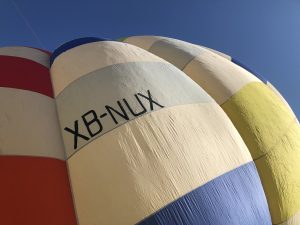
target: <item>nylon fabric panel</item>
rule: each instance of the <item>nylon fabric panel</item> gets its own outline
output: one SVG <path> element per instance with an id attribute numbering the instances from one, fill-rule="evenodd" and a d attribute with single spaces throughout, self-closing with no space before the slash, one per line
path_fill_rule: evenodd
<path id="1" fill-rule="evenodd" d="M 275 93 L 262 83 L 251 83 L 246 86 L 229 99 L 222 107 L 236 127 L 249 149 L 256 163 L 268 201 L 271 213 L 273 223 L 278 224 L 283 222 L 294 215 L 300 208 L 300 176 L 300 167 L 299 163 L 300 157 L 300 128 L 295 117 Z"/>
<path id="2" fill-rule="evenodd" d="M 67 157 L 69 157 L 87 143 L 122 124 L 139 116 L 166 107 L 183 104 L 203 102 L 214 102 L 214 100 L 209 96 L 195 83 L 184 75 L 181 71 L 169 64 L 156 62 L 137 62 L 112 65 L 93 72 L 80 78 L 67 87 L 56 99 L 57 106 Z M 78 128 L 81 134 L 89 138 L 89 141 L 78 137 L 78 143 L 74 141 L 74 135 L 66 131 L 66 127 L 72 129 L 76 120 L 78 121 Z M 99 122 L 86 127 L 82 118 L 83 115 L 89 121 L 97 117 Z M 118 110 L 123 116 L 123 117 L 118 114 L 109 107 Z M 153 103 L 149 100 L 150 96 L 157 103 Z M 94 113 L 90 112 L 94 109 Z"/>
<path id="3" fill-rule="evenodd" d="M 49 54 L 45 52 L 42 50 L 26 47 L 23 47 L 18 46 L 14 47 L 1 47 L 0 50 L 0 55 L 9 56 L 13 56 L 27 59 L 33 61 L 42 65 L 46 67 L 47 68 L 49 68 L 49 62 L 50 64 L 49 58 Z"/>
<path id="4" fill-rule="evenodd" d="M 199 56 L 187 65 L 183 71 L 184 72 L 197 83 L 205 90 L 220 104 L 224 103 L 228 99 L 239 90 L 246 85 L 253 82 L 260 82 L 257 78 L 244 69 L 230 62 L 230 61 L 211 52 L 207 51 L 206 53 Z"/>
<path id="5" fill-rule="evenodd" d="M 149 216 L 173 201 L 215 178 L 242 165 L 252 161 L 250 154 L 233 125 L 216 103 L 200 103 L 195 104 L 176 106 L 162 109 L 139 117 L 107 133 L 85 146 L 80 151 L 69 158 L 68 163 L 71 181 L 79 224 L 119 225 L 134 224 Z M 265 197 L 257 190 L 257 178 L 253 179 L 252 174 L 244 178 L 253 184 L 253 191 L 244 193 L 246 198 L 254 198 L 259 203 L 251 206 L 254 212 L 267 212 L 266 203 L 262 203 Z M 240 220 L 242 216 L 229 211 L 230 216 L 239 216 L 231 221 Z M 228 190 L 232 195 L 236 194 L 234 190 Z M 189 207 L 182 210 L 189 211 Z M 234 208 L 239 208 L 238 203 Z M 264 221 L 268 220 L 267 215 Z"/>
<path id="6" fill-rule="evenodd" d="M 234 124 L 251 152 L 253 159 L 256 159 L 268 153 L 270 149 L 274 148 L 276 144 L 295 120 L 294 116 L 273 91 L 268 88 L 264 83 L 251 83 L 243 88 L 222 105 L 221 106 Z"/>
<path id="7" fill-rule="evenodd" d="M 167 40 L 177 40 L 175 39 L 159 36 L 132 36 L 130 37 L 129 37 L 118 39 L 118 41 L 131 44 L 146 50 L 149 51 L 149 50 L 154 43 L 160 40 L 166 39 Z M 203 48 L 204 48 L 213 52 L 231 61 L 231 56 L 228 55 L 222 52 L 204 46 L 198 45 L 197 46 Z"/>
<path id="8" fill-rule="evenodd" d="M 230 58 L 232 57 L 222 52 L 218 51 L 217 50 L 202 46 L 199 47 L 202 47 L 213 52 L 214 53 L 230 61 L 231 61 L 232 58 Z"/>
<path id="9" fill-rule="evenodd" d="M 0 114 L 0 155 L 19 155 L 51 157 L 59 159 L 65 159 L 64 152 L 64 148 L 59 127 L 55 103 L 54 99 L 48 97 L 44 95 L 30 91 L 11 88 L 6 88 L 0 87 L 0 103 L 1 107 Z"/>
<path id="10" fill-rule="evenodd" d="M 178 68 L 182 70 L 187 64 L 197 56 L 198 56 L 205 52 L 205 49 L 201 47 L 182 41 L 174 39 L 169 38 L 165 38 L 163 39 L 155 42 L 148 51 L 164 59 L 172 64 Z"/>
<path id="11" fill-rule="evenodd" d="M 141 48 L 145 50 L 149 50 L 151 47 L 155 42 L 160 40 L 164 38 L 163 37 L 155 36 L 131 36 L 133 37 L 129 37 L 122 41 L 125 43 L 128 43 L 136 46 Z"/>
<path id="12" fill-rule="evenodd" d="M 52 53 L 50 51 L 35 47 L 29 47 L 29 48 L 41 51 L 42 52 L 49 56 L 47 60 L 48 61 L 49 61 L 49 57 L 50 57 Z"/>
<path id="13" fill-rule="evenodd" d="M 257 171 L 253 162 L 250 162 L 223 175 L 218 177 L 178 199 L 159 211 L 137 224 L 140 225 L 180 225 L 184 224 L 193 225 L 257 225 L 271 225 L 268 208 L 264 194 Z M 262 210 L 252 210 L 259 205 L 262 206 Z M 190 210 L 183 210 L 188 208 Z"/>
<path id="14" fill-rule="evenodd" d="M 51 82 L 48 68 L 42 65 L 30 60 L 22 58 L 9 56 L 0 56 L 0 64 L 1 70 L 0 83 L 0 87 L 5 87 L 16 88 L 25 90 L 29 90 L 35 92 L 45 95 L 49 97 L 53 97 Z"/>
<path id="15" fill-rule="evenodd" d="M 300 168 L 300 129 L 298 123 L 293 123 L 281 138 L 277 141 L 276 145 L 272 150 L 272 151 L 265 156 L 255 161 L 264 187 L 265 188 L 270 210 L 272 214 L 273 223 L 277 224 L 285 221 L 292 217 L 299 211 L 300 207 L 299 198 L 300 200 L 300 178 L 299 174 Z M 296 221 L 300 223 L 299 217 Z"/>
<path id="16" fill-rule="evenodd" d="M 109 41 L 103 42 L 97 42 L 81 45 L 69 50 L 58 56 L 54 62 L 51 67 L 51 75 L 55 96 L 57 96 L 70 84 L 77 79 L 83 76 L 92 72 L 111 65 L 124 63 L 129 62 L 164 62 L 163 60 L 141 49 L 131 45 L 117 42 Z"/>
<path id="17" fill-rule="evenodd" d="M 76 223 L 71 194 L 65 162 L 61 160 L 37 157 L 26 157 L 4 156 L 0 156 L 0 177 L 1 181 L 0 190 L 0 197 L 1 201 L 0 208 L 1 213 L 0 220 L 0 224 L 7 225 L 76 225 Z"/>

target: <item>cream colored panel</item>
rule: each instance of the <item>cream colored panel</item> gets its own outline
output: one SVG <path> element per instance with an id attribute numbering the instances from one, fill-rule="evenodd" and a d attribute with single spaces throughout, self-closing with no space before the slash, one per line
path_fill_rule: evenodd
<path id="1" fill-rule="evenodd" d="M 174 42 L 172 43 L 176 45 L 176 42 L 186 43 L 186 44 L 192 46 L 190 45 L 201 47 L 199 48 L 204 48 L 213 52 L 231 61 L 231 56 L 228 55 L 219 51 L 204 46 L 198 45 L 193 45 L 193 44 L 178 40 L 170 38 L 159 36 L 133 36 L 125 39 L 123 42 L 131 44 L 137 46 L 146 50 L 149 50 L 154 43 L 158 41 L 165 41 Z M 185 50 L 187 49 L 182 48 Z"/>
<path id="2" fill-rule="evenodd" d="M 24 90 L 0 87 L 0 94 L 0 155 L 19 155 L 36 156 L 51 157 L 60 159 L 64 159 L 64 149 L 60 132 L 54 99 L 48 97 L 34 92 Z"/>
<path id="3" fill-rule="evenodd" d="M 146 50 L 149 50 L 153 44 L 157 41 L 162 40 L 172 40 L 179 41 L 177 40 L 165 37 L 159 36 L 131 36 L 133 37 L 129 37 L 122 41 L 139 47 Z M 213 49 L 203 46 L 199 45 L 199 47 L 207 49 L 227 59 L 231 61 L 231 56 L 228 55 Z"/>
<path id="4" fill-rule="evenodd" d="M 130 120 L 147 113 L 166 107 L 183 104 L 205 102 L 214 102 L 214 100 L 193 81 L 175 67 L 167 63 L 153 62 L 140 62 L 136 63 L 127 63 L 109 66 L 93 72 L 77 80 L 67 87 L 56 99 L 57 107 L 66 151 L 68 157 L 77 151 L 84 145 L 96 138 Z M 76 122 L 77 124 L 79 133 L 85 136 L 75 136 L 70 130 L 76 130 Z M 116 113 L 113 109 L 117 110 L 120 114 Z M 84 124 L 84 118 L 88 122 Z"/>
<path id="5" fill-rule="evenodd" d="M 56 96 L 63 91 L 62 90 L 75 80 L 85 75 L 94 71 L 111 65 L 129 62 L 163 62 L 163 60 L 158 57 L 154 55 L 150 54 L 146 51 L 137 47 L 124 43 L 117 42 L 111 41 L 103 41 L 99 42 L 95 42 L 82 45 L 76 47 L 65 52 L 58 56 L 54 62 L 51 67 L 51 75 L 55 97 Z"/>
<path id="6" fill-rule="evenodd" d="M 17 46 L 15 47 L 1 47 L 0 50 L 0 55 L 11 56 L 19 57 L 34 61 L 45 66 L 45 67 L 49 68 L 50 63 L 50 59 L 48 54 L 44 52 L 37 49 L 26 47 L 21 47 Z"/>
<path id="7" fill-rule="evenodd" d="M 190 44 L 190 43 L 174 39 L 169 38 L 165 38 L 154 43 L 148 51 L 164 59 L 180 69 L 183 70 L 187 64 L 197 56 L 202 55 L 200 54 L 205 53 L 206 49 L 196 45 Z"/>
<path id="8" fill-rule="evenodd" d="M 244 69 L 238 66 L 224 58 L 210 51 L 206 51 L 206 52 L 197 57 L 185 67 L 184 72 L 197 83 L 221 105 L 223 103 L 244 86 L 251 82 L 260 82 L 260 80 L 250 73 Z"/>
<path id="9" fill-rule="evenodd" d="M 85 146 L 68 160 L 71 181 L 79 224 L 116 225 L 132 225 L 160 209 L 164 206 L 205 183 L 252 160 L 249 152 L 235 128 L 219 106 L 215 103 L 202 103 L 198 104 L 183 105 L 167 108 L 145 115 L 127 123 L 109 132 Z"/>
<path id="10" fill-rule="evenodd" d="M 165 37 L 155 36 L 132 36 L 127 38 L 122 42 L 127 43 L 128 43 L 136 46 L 146 50 L 149 50 L 154 43 L 159 40 L 163 39 Z"/>
<path id="11" fill-rule="evenodd" d="M 300 211 L 298 212 L 291 218 L 290 218 L 286 221 L 278 225 L 299 225 L 300 223 Z"/>
<path id="12" fill-rule="evenodd" d="M 228 55 L 219 51 L 206 47 L 202 46 L 200 46 L 213 52 L 214 52 L 214 53 L 219 55 L 223 57 L 224 58 L 225 58 L 230 61 L 231 61 L 232 57 L 231 59 L 231 56 Z"/>
<path id="13" fill-rule="evenodd" d="M 224 103 L 226 100 L 242 87 L 251 82 L 260 81 L 259 79 L 244 69 L 236 65 L 230 61 L 231 57 L 217 51 L 175 39 L 161 37 L 161 39 L 152 44 L 149 50 L 152 53 L 166 60 L 181 69 L 203 88 L 220 104 Z M 138 40 L 147 40 L 147 38 L 142 36 L 140 37 L 132 37 Z M 136 44 L 133 41 L 132 44 Z"/>
<path id="14" fill-rule="evenodd" d="M 231 61 L 231 57 L 227 55 L 216 50 L 201 46 L 192 44 L 184 41 L 178 40 L 171 38 L 164 37 L 146 36 L 133 36 L 135 37 L 130 37 L 125 40 L 126 43 L 129 43 L 142 48 L 166 60 L 174 65 L 180 69 L 183 69 L 187 63 L 191 61 L 194 58 L 202 53 L 204 49 L 211 51 Z"/>

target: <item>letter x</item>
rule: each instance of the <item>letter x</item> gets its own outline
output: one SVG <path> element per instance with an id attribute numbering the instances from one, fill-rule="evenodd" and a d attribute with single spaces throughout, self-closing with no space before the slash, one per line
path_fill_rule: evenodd
<path id="1" fill-rule="evenodd" d="M 78 130 L 78 120 L 77 120 L 75 121 L 74 122 L 74 130 L 71 129 L 67 127 L 64 128 L 64 130 L 69 132 L 73 134 L 74 136 L 74 149 L 77 149 L 78 137 L 79 137 L 87 141 L 90 139 L 84 135 L 79 133 Z"/>
<path id="2" fill-rule="evenodd" d="M 137 94 L 148 100 L 150 105 L 150 109 L 153 110 L 153 103 L 161 107 L 161 108 L 165 107 L 161 105 L 157 102 L 153 100 L 151 94 L 149 90 L 147 90 L 148 97 L 140 93 Z"/>

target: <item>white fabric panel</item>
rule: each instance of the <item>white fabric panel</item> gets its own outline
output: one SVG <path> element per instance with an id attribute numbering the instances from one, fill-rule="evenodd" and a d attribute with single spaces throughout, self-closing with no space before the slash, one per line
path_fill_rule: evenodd
<path id="1" fill-rule="evenodd" d="M 154 43 L 160 40 L 173 40 L 180 41 L 178 40 L 160 36 L 131 36 L 133 37 L 129 37 L 124 40 L 123 41 L 123 42 L 131 44 L 137 46 L 146 50 L 149 50 Z M 219 51 L 204 46 L 198 45 L 199 47 L 207 49 L 231 61 L 231 56 L 228 55 Z"/>
<path id="2" fill-rule="evenodd" d="M 254 82 L 261 82 L 260 80 L 250 73 L 244 69 L 236 65 L 224 58 L 210 51 L 206 51 L 206 52 L 197 57 L 187 65 L 183 71 L 184 72 L 197 83 L 220 104 L 224 103 L 228 99 L 239 90 L 243 87 L 249 83 Z"/>
<path id="3" fill-rule="evenodd" d="M 159 40 L 163 39 L 165 37 L 155 36 L 131 36 L 133 37 L 129 37 L 122 41 L 125 43 L 128 43 L 136 46 L 146 50 L 149 50 L 154 43 Z"/>
<path id="4" fill-rule="evenodd" d="M 51 98 L 41 94 L 25 90 L 0 87 L 0 103 L 1 107 L 0 114 L 0 155 L 8 155 L 37 156 L 50 157 L 60 159 L 65 159 L 64 154 L 64 148 L 59 127 L 55 103 L 55 100 Z"/>
<path id="5" fill-rule="evenodd" d="M 144 50 L 134 46 L 127 44 L 118 42 L 108 41 L 103 41 L 101 42 L 95 42 L 82 45 L 76 47 L 65 52 L 58 56 L 51 67 L 51 77 L 55 96 L 58 96 L 70 83 L 84 75 L 94 71 L 111 65 L 128 62 L 138 62 L 136 61 L 145 62 L 156 62 L 162 62 L 163 60 L 151 54 Z"/>
<path id="6" fill-rule="evenodd" d="M 187 42 L 182 41 L 170 38 L 164 38 L 164 39 L 157 41 L 153 44 L 149 50 L 149 52 L 150 52 L 164 59 L 180 69 L 183 70 L 187 64 L 197 56 L 202 55 L 200 54 L 205 53 L 207 50 L 199 46 L 191 44 Z"/>
<path id="7" fill-rule="evenodd" d="M 232 57 L 226 54 L 221 52 L 214 49 L 208 48 L 209 47 L 200 46 L 207 49 L 225 58 L 230 61 L 231 61 Z"/>

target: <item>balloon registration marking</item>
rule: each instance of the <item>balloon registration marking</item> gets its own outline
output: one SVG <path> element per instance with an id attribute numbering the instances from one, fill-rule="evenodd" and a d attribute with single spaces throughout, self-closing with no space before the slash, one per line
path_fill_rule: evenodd
<path id="1" fill-rule="evenodd" d="M 65 127 L 64 130 L 74 136 L 74 143 L 73 147 L 75 151 L 78 146 L 78 137 L 88 142 L 92 138 L 99 134 L 103 131 L 103 126 L 100 120 L 108 116 L 116 125 L 120 124 L 118 119 L 130 120 L 127 111 L 124 109 L 127 108 L 130 113 L 135 117 L 140 116 L 148 112 L 148 110 L 153 111 L 154 109 L 154 104 L 157 107 L 163 108 L 164 106 L 154 100 L 149 89 L 146 94 L 140 93 L 133 94 L 137 102 L 138 102 L 142 109 L 140 112 L 134 112 L 128 101 L 124 98 L 116 101 L 119 108 L 119 110 L 109 105 L 104 106 L 106 112 L 102 113 L 103 114 L 98 115 L 96 111 L 92 109 L 82 115 L 81 118 L 86 129 L 88 131 L 89 137 L 81 133 L 80 134 L 78 120 L 75 120 L 73 128 Z M 149 109 L 146 108 L 141 99 L 148 101 L 149 105 Z"/>

